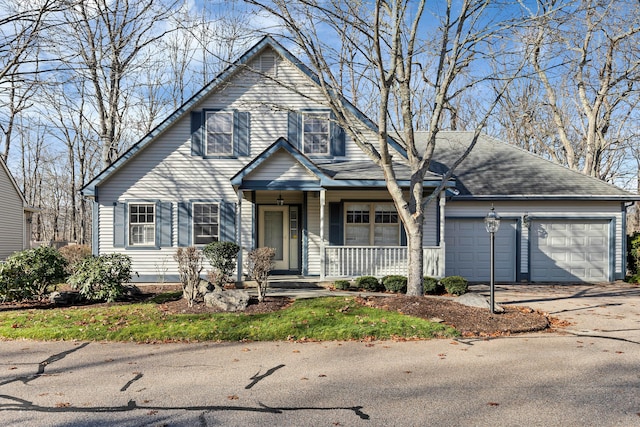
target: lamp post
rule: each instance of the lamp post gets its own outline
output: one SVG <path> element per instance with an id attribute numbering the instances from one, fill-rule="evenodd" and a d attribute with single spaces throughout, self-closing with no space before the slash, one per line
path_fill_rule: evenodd
<path id="1" fill-rule="evenodd" d="M 491 313 L 495 315 L 495 302 L 494 297 L 495 279 L 494 275 L 495 269 L 495 261 L 494 257 L 495 251 L 495 234 L 498 230 L 500 225 L 500 217 L 495 211 L 493 204 L 492 204 L 491 208 L 484 220 L 486 229 L 490 234 L 490 305 Z"/>

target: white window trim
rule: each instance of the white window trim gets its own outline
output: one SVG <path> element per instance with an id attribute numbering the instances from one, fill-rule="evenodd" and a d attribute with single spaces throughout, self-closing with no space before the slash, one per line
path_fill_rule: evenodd
<path id="1" fill-rule="evenodd" d="M 129 203 L 127 211 L 128 219 L 127 217 L 128 229 L 128 246 L 134 247 L 151 247 L 156 245 L 157 233 L 156 234 L 157 216 L 157 203 L 141 202 L 139 203 Z M 131 217 L 132 214 L 131 210 L 134 206 L 138 207 L 142 206 L 149 207 L 149 206 L 153 207 L 153 222 L 132 222 Z M 144 231 L 145 241 L 141 243 L 134 243 L 132 229 L 137 226 L 142 226 Z M 152 227 L 153 231 L 153 239 L 151 242 L 146 241 L 146 227 Z"/>
<path id="2" fill-rule="evenodd" d="M 204 142 L 204 148 L 205 156 L 231 156 L 234 154 L 235 122 L 235 115 L 233 111 L 221 110 L 212 110 L 208 111 L 205 111 L 205 122 L 204 127 L 205 131 Z M 230 136 L 231 140 L 229 152 L 211 152 L 209 149 L 209 139 L 208 122 L 210 117 L 217 115 L 223 115 L 221 114 L 231 115 L 231 129 Z"/>
<path id="3" fill-rule="evenodd" d="M 303 153 L 313 156 L 321 156 L 330 155 L 331 151 L 331 118 L 329 112 L 303 112 L 302 117 L 302 137 L 301 144 Z M 327 125 L 327 147 L 326 152 L 308 152 L 306 147 L 305 134 L 305 122 L 308 117 L 315 118 L 326 117 Z"/>
<path id="4" fill-rule="evenodd" d="M 393 208 L 393 210 L 397 212 L 393 203 L 391 202 L 378 202 L 356 201 L 344 203 L 343 227 L 344 231 L 344 243 L 346 247 L 348 245 L 346 241 L 347 237 L 347 227 L 363 227 L 368 226 L 369 231 L 368 232 L 369 241 L 368 246 L 378 246 L 375 242 L 375 233 L 376 227 L 397 227 L 398 231 L 398 239 L 396 243 L 388 246 L 397 246 L 401 244 L 401 222 L 398 215 L 398 223 L 376 223 L 375 221 L 376 211 L 375 210 L 376 206 L 389 206 Z M 347 220 L 349 207 L 354 205 L 369 205 L 369 223 L 348 223 Z"/>
<path id="5" fill-rule="evenodd" d="M 218 239 L 211 242 L 220 241 L 221 229 L 220 219 L 221 209 L 221 203 L 212 201 L 211 202 L 204 201 L 200 201 L 196 202 L 191 202 L 191 232 L 194 246 L 203 246 L 209 243 L 196 243 L 197 236 L 195 230 L 196 225 L 195 216 L 195 205 L 217 205 L 217 236 L 214 237 Z"/>

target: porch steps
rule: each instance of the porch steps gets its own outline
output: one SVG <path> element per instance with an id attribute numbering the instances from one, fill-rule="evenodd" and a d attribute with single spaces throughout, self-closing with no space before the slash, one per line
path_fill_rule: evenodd
<path id="1" fill-rule="evenodd" d="M 275 275 L 269 277 L 269 287 L 273 289 L 328 289 L 332 282 L 324 281 L 317 277 L 308 277 L 292 275 Z M 244 288 L 254 288 L 257 286 L 255 281 L 243 281 L 240 285 Z"/>

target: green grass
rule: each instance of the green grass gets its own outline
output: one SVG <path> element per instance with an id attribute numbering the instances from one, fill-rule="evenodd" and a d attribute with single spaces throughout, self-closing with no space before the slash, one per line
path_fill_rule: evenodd
<path id="1" fill-rule="evenodd" d="M 336 297 L 297 300 L 288 308 L 277 312 L 253 315 L 226 313 L 189 315 L 185 314 L 167 315 L 158 310 L 155 304 L 149 303 L 88 307 L 61 308 L 41 310 L 35 309 L 0 312 L 0 338 L 8 339 L 118 341 L 152 342 L 161 341 L 241 341 L 312 340 L 393 339 L 424 339 L 457 336 L 455 329 L 425 320 L 396 313 L 362 306 L 352 298 Z"/>

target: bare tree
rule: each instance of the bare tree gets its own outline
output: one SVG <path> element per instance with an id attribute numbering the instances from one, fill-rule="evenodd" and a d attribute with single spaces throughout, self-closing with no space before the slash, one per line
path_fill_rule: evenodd
<path id="1" fill-rule="evenodd" d="M 554 0 L 539 0 L 538 6 L 544 13 L 537 10 L 531 13 L 538 15 L 526 37 L 529 45 L 525 51 L 544 91 L 545 98 L 543 108 L 547 111 L 555 130 L 554 135 L 546 146 L 540 145 L 548 156 L 574 170 L 605 180 L 614 178 L 624 152 L 625 128 L 619 125 L 633 116 L 637 121 L 637 113 L 632 109 L 637 98 L 640 81 L 640 5 L 637 1 L 617 0 L 586 0 L 565 3 Z"/>
<path id="2" fill-rule="evenodd" d="M 123 139 L 124 124 L 129 108 L 128 101 L 135 86 L 130 77 L 144 66 L 147 56 L 153 51 L 152 46 L 174 28 L 161 26 L 171 15 L 178 0 L 169 0 L 165 3 L 161 0 L 120 0 L 113 2 L 105 0 L 80 1 L 66 16 L 67 28 L 59 42 L 63 49 L 75 55 L 66 63 L 80 78 L 84 78 L 91 82 L 92 91 L 84 93 L 95 109 L 95 117 L 97 132 L 101 141 L 103 166 L 109 165 L 118 157 L 124 144 Z"/>
<path id="3" fill-rule="evenodd" d="M 338 123 L 352 139 L 383 171 L 388 189 L 407 232 L 409 257 L 408 295 L 422 295 L 423 265 L 422 244 L 426 205 L 438 195 L 462 159 L 458 160 L 433 192 L 426 192 L 423 183 L 435 149 L 436 139 L 447 111 L 460 96 L 474 89 L 476 97 L 490 91 L 491 97 L 480 106 L 484 109 L 474 127 L 474 137 L 465 155 L 472 149 L 496 104 L 515 74 L 497 77 L 485 72 L 487 62 L 508 59 L 508 54 L 500 57 L 492 52 L 491 45 L 504 30 L 514 24 L 499 6 L 486 1 L 466 0 L 458 2 L 448 1 L 427 10 L 426 1 L 393 0 L 378 0 L 373 4 L 334 0 L 330 2 L 307 0 L 293 2 L 280 0 L 268 3 L 251 0 L 252 4 L 257 5 L 279 19 L 289 33 L 291 42 L 303 53 L 315 73 L 323 95 L 320 101 L 331 109 Z M 335 70 L 334 64 L 348 67 L 354 63 L 358 65 L 357 73 L 370 80 L 371 96 L 377 98 L 377 111 L 373 114 L 377 136 L 375 145 L 364 135 L 347 102 L 341 95 L 350 92 Z M 392 134 L 405 149 L 411 173 L 409 191 L 399 185 L 389 141 Z M 415 88 L 425 83 L 430 88 L 428 105 L 421 105 L 418 113 Z M 425 124 L 428 135 L 426 147 L 416 145 L 415 134 L 419 122 Z M 336 48 L 337 43 L 349 48 Z M 472 64 L 483 64 L 473 69 Z"/>

